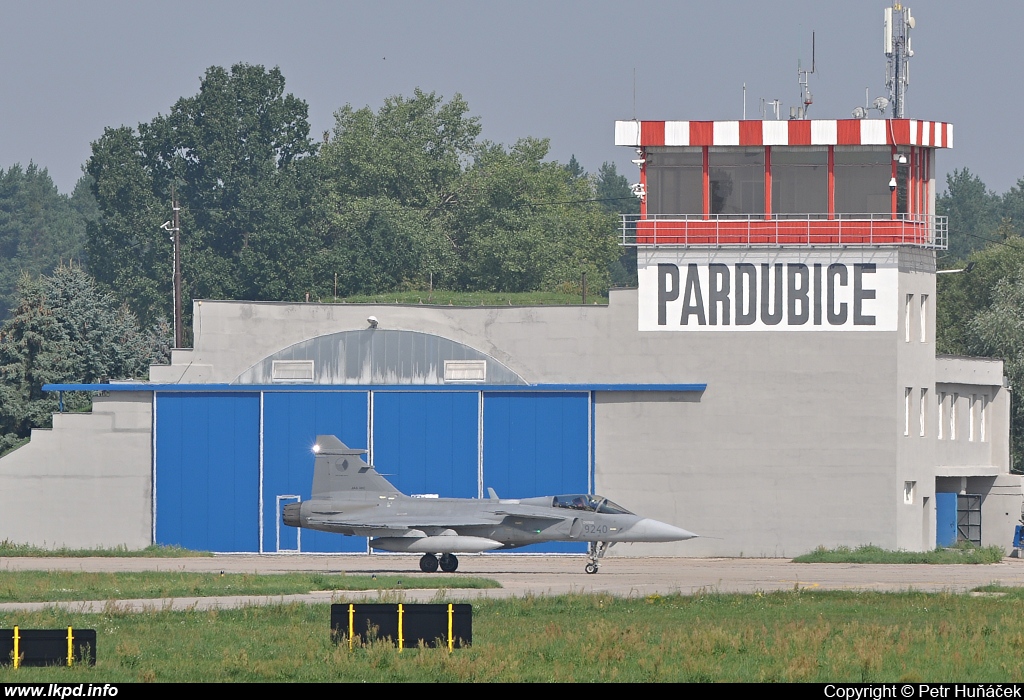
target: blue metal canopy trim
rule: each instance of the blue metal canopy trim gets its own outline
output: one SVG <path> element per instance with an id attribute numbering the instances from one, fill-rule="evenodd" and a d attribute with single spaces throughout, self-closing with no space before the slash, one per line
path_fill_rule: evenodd
<path id="1" fill-rule="evenodd" d="M 617 392 L 700 392 L 706 391 L 707 383 L 663 384 L 546 384 L 524 385 L 454 384 L 378 385 L 320 385 L 298 384 L 248 385 L 222 384 L 160 384 L 138 383 L 112 383 L 108 384 L 44 384 L 42 390 L 49 392 L 75 391 L 144 392 L 253 392 L 300 391 L 304 392 L 347 391 L 402 392 L 430 391 L 515 392 L 584 392 L 590 391 Z"/>

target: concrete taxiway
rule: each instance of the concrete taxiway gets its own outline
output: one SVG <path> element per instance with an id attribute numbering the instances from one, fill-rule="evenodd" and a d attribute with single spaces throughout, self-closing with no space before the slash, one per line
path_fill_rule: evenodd
<path id="1" fill-rule="evenodd" d="M 461 556 L 458 575 L 487 577 L 501 582 L 501 589 L 449 589 L 443 593 L 444 601 L 573 593 L 601 593 L 618 596 L 644 596 L 653 594 L 748 593 L 799 589 L 877 591 L 939 591 L 964 592 L 988 584 L 1024 587 L 1024 560 L 1007 558 L 999 563 L 986 565 L 798 564 L 782 559 L 605 558 L 597 575 L 583 573 L 584 558 L 573 556 L 489 555 Z M 435 576 L 418 572 L 418 555 L 302 555 L 225 555 L 191 558 L 0 558 L 0 572 L 20 570 L 52 570 L 106 572 L 127 571 L 177 571 L 269 574 L 291 572 L 397 575 L 403 577 L 403 591 L 385 593 L 391 599 L 420 602 L 438 599 L 438 590 L 417 588 L 416 580 Z M 55 603 L 0 603 L 0 611 L 29 610 L 52 606 L 85 612 L 100 611 L 111 605 L 123 610 L 207 608 L 221 608 L 289 602 L 327 602 L 377 599 L 380 592 L 323 591 L 282 596 L 229 596 L 113 601 L 82 601 Z"/>

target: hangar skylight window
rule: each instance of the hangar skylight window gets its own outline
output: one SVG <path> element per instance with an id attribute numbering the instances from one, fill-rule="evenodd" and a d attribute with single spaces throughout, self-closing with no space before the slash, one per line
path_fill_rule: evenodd
<path id="1" fill-rule="evenodd" d="M 313 381 L 314 377 L 314 360 L 274 360 L 272 367 L 272 381 L 290 382 Z"/>
<path id="2" fill-rule="evenodd" d="M 444 382 L 484 382 L 486 379 L 486 360 L 445 360 L 444 365 Z"/>

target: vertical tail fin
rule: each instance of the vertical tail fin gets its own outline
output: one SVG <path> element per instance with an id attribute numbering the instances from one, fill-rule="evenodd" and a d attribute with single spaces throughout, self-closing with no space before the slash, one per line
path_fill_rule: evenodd
<path id="1" fill-rule="evenodd" d="M 346 492 L 399 494 L 398 490 L 361 457 L 368 451 L 349 448 L 334 435 L 319 435 L 313 449 L 315 456 L 312 498 L 328 498 L 333 494 Z"/>

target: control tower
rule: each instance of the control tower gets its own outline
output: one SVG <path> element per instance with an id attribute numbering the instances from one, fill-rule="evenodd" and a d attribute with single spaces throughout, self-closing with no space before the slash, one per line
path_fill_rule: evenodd
<path id="1" fill-rule="evenodd" d="M 947 248 L 947 218 L 935 214 L 937 153 L 954 145 L 951 123 L 903 117 L 913 17 L 898 2 L 884 13 L 890 96 L 854 110 L 852 119 L 804 119 L 811 99 L 804 70 L 799 71 L 803 107 L 794 109 L 789 120 L 624 120 L 615 122 L 615 144 L 634 149 L 641 176 L 633 189 L 641 201 L 639 216 L 622 216 L 622 245 L 637 248 L 637 330 L 648 348 L 676 347 L 677 367 L 701 370 L 709 379 L 704 408 L 673 427 L 678 468 L 693 509 L 712 502 L 728 516 L 725 529 L 738 538 L 747 530 L 754 551 L 776 556 L 792 539 L 763 537 L 763 531 L 791 532 L 811 526 L 800 546 L 871 543 L 892 549 L 925 550 L 962 540 L 1009 547 L 1020 508 L 1020 477 L 1009 474 L 1009 396 L 999 361 L 935 356 L 936 252 Z M 894 118 L 867 118 L 872 109 L 882 115 L 892 105 Z"/>

